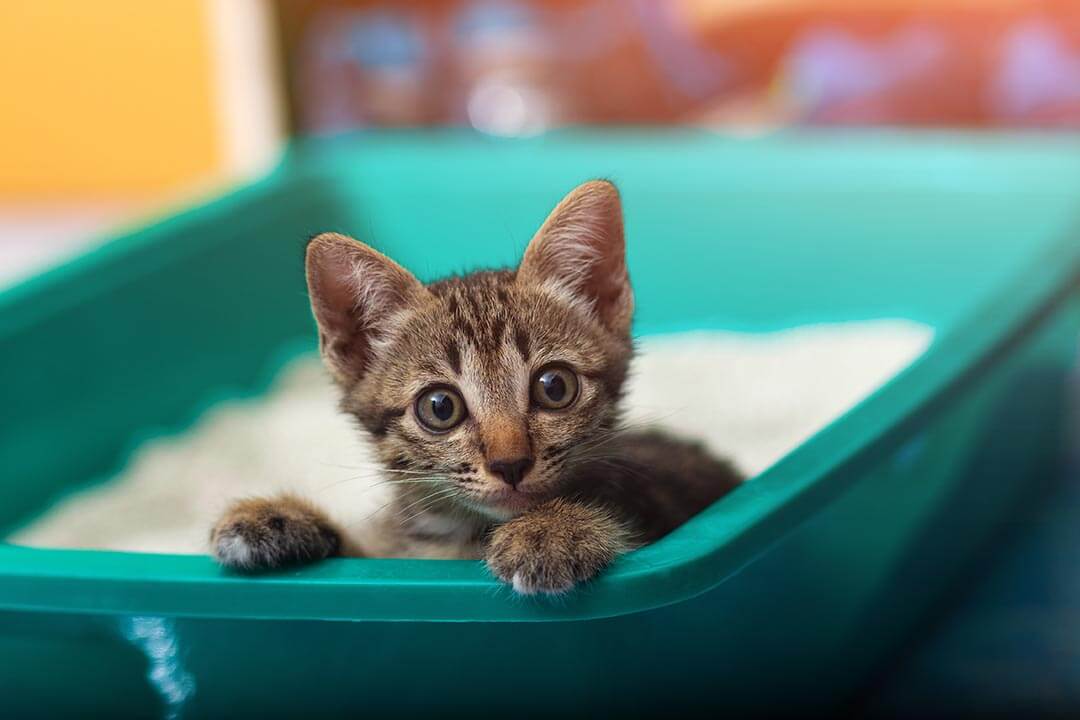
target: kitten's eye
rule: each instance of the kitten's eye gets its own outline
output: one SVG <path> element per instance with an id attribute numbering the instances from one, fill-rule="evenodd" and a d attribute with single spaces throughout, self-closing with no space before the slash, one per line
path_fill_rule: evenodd
<path id="1" fill-rule="evenodd" d="M 459 424 L 466 416 L 466 407 L 462 398 L 455 390 L 444 387 L 427 389 L 417 397 L 415 409 L 417 417 L 422 425 L 427 429 L 433 432 L 445 432 Z"/>
<path id="2" fill-rule="evenodd" d="M 578 392 L 578 379 L 575 373 L 565 366 L 548 366 L 537 374 L 533 383 L 532 394 L 534 402 L 545 409 L 560 409 L 568 407 L 576 399 Z"/>

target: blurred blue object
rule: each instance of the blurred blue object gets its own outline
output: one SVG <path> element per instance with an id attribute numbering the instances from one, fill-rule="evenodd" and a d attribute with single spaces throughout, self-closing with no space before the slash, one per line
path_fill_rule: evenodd
<path id="1" fill-rule="evenodd" d="M 349 37 L 349 49 L 355 60 L 364 65 L 374 67 L 397 66 L 411 66 L 420 60 L 424 51 L 424 44 L 417 29 L 411 24 L 406 16 L 391 10 L 379 10 L 377 11 L 358 13 L 351 19 Z"/>

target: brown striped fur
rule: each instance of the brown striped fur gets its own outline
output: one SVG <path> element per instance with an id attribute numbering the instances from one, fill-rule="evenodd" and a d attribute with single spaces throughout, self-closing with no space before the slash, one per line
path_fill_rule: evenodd
<path id="1" fill-rule="evenodd" d="M 345 236 L 329 233 L 313 238 L 307 250 L 308 283 L 324 361 L 343 391 L 341 405 L 367 431 L 395 489 L 392 507 L 361 540 L 345 540 L 320 511 L 291 497 L 239 502 L 226 513 L 211 534 L 214 553 L 225 565 L 249 568 L 315 560 L 338 551 L 373 556 L 484 557 L 493 573 L 523 593 L 558 593 L 595 576 L 623 549 L 661 537 L 732 488 L 741 480 L 733 468 L 696 447 L 658 434 L 619 431 L 619 405 L 632 354 L 630 327 L 634 301 L 626 268 L 620 199 L 612 184 L 596 180 L 576 188 L 555 209 L 532 240 L 517 270 L 481 271 L 424 285 L 390 259 Z M 431 387 L 451 388 L 462 396 L 469 415 L 447 432 L 430 432 L 417 416 L 416 399 Z M 552 363 L 571 370 L 579 380 L 576 400 L 564 409 L 548 410 L 534 401 L 533 378 Z M 517 485 L 503 480 L 498 466 L 522 460 L 527 468 Z"/>

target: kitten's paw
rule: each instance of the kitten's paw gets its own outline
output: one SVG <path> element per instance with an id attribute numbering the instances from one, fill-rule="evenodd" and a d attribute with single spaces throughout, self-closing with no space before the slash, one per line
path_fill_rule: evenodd
<path id="1" fill-rule="evenodd" d="M 498 527 L 493 531 L 488 547 L 486 561 L 491 572 L 523 595 L 565 593 L 578 584 L 591 579 L 612 562 L 618 553 L 626 548 L 626 530 L 610 513 L 601 509 L 557 499 Z"/>
<path id="2" fill-rule="evenodd" d="M 338 553 L 342 543 L 340 532 L 324 514 L 307 501 L 292 495 L 282 495 L 270 498 L 253 498 L 236 501 L 231 505 L 211 531 L 210 540 L 212 553 L 219 563 L 228 568 L 244 571 L 255 571 L 314 562 Z"/>

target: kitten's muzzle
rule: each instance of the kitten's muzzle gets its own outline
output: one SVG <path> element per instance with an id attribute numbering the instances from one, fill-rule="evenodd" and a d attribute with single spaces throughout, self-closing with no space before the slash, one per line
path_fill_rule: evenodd
<path id="1" fill-rule="evenodd" d="M 532 457 L 522 457 L 511 460 L 498 460 L 487 463 L 487 470 L 493 474 L 503 478 L 501 479 L 515 489 L 534 464 Z"/>

